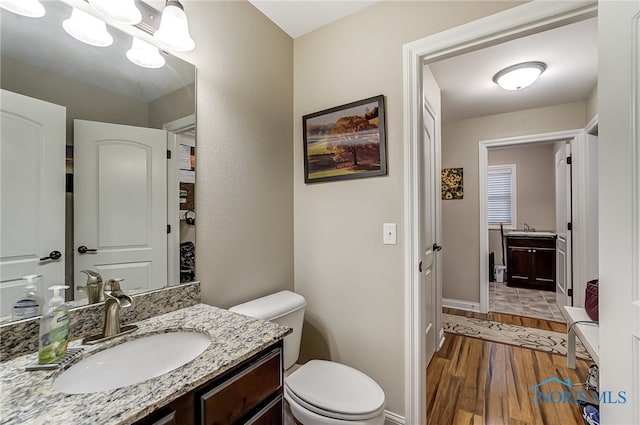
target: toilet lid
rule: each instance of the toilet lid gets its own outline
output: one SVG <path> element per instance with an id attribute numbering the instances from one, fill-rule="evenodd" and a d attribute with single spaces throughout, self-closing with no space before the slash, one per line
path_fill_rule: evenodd
<path id="1" fill-rule="evenodd" d="M 384 409 L 385 401 L 384 393 L 378 384 L 367 375 L 351 367 L 338 363 L 320 360 L 311 360 L 286 378 L 285 385 L 291 396 L 305 407 L 321 415 L 338 418 L 357 418 L 362 419 L 376 416 Z"/>

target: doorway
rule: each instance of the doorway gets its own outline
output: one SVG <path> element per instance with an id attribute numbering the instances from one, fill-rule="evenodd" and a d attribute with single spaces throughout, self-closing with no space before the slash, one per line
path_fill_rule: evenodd
<path id="1" fill-rule="evenodd" d="M 463 52 L 483 48 L 551 27 L 557 27 L 595 16 L 597 9 L 597 2 L 588 2 L 568 4 L 550 4 L 533 2 L 407 44 L 403 49 L 404 66 L 405 140 L 404 154 L 405 162 L 405 294 L 406 351 L 405 372 L 406 423 L 419 424 L 426 423 L 426 375 L 419 372 L 426 366 L 419 361 L 424 358 L 424 335 L 419 327 L 422 311 L 411 307 L 420 294 L 420 273 L 417 267 L 421 254 L 413 236 L 418 232 L 420 215 L 416 189 L 419 181 L 420 159 L 415 153 L 423 142 L 422 124 L 423 102 L 422 90 L 423 78 L 423 64 L 431 62 Z"/>
<path id="2" fill-rule="evenodd" d="M 579 204 L 572 199 L 584 185 L 576 183 L 576 189 L 572 190 L 572 166 L 566 155 L 581 141 L 581 130 L 567 131 L 501 139 L 479 141 L 479 160 L 480 258 L 490 259 L 490 252 L 500 251 L 495 264 L 505 264 L 508 270 L 501 279 L 492 282 L 489 261 L 481 262 L 481 312 L 497 312 L 563 322 L 560 305 L 572 305 L 572 240 L 571 236 L 572 206 Z M 503 231 L 492 229 L 488 215 L 488 171 L 491 164 L 490 154 L 500 148 L 498 159 L 516 162 L 513 179 L 516 186 L 513 202 L 514 208 L 513 221 Z M 585 166 L 581 161 L 576 166 L 576 171 Z M 518 149 L 528 149 L 520 155 L 516 153 Z"/>

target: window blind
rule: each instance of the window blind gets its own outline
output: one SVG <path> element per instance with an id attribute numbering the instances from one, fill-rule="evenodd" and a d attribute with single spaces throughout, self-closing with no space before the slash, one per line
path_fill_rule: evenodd
<path id="1" fill-rule="evenodd" d="M 488 224 L 513 224 L 513 212 L 512 197 L 513 177 L 511 169 L 501 168 L 493 170 L 489 169 L 487 177 L 488 185 Z"/>

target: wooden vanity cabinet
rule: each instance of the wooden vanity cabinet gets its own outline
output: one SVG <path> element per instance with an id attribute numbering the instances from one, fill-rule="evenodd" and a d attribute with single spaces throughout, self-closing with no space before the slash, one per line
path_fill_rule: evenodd
<path id="1" fill-rule="evenodd" d="M 237 424 L 256 425 L 284 425 L 282 342 L 280 341 L 220 376 L 202 385 L 139 421 L 134 425 L 233 425 Z"/>
<path id="2" fill-rule="evenodd" d="M 556 260 L 556 242 L 554 236 L 536 237 L 512 236 L 507 235 L 507 286 L 512 287 L 519 287 L 555 291 Z"/>

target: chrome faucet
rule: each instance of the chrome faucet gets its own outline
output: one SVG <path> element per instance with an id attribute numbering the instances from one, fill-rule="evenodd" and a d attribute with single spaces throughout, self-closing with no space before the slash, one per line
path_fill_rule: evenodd
<path id="1" fill-rule="evenodd" d="M 523 230 L 526 232 L 527 232 L 531 231 L 531 229 L 529 225 L 525 222 L 523 226 Z"/>
<path id="2" fill-rule="evenodd" d="M 107 338 L 112 336 L 116 336 L 122 332 L 120 320 L 120 309 L 130 307 L 133 301 L 131 297 L 123 292 L 119 283 L 125 279 L 109 279 L 104 286 L 105 310 L 105 316 L 103 332 L 103 337 Z"/>

